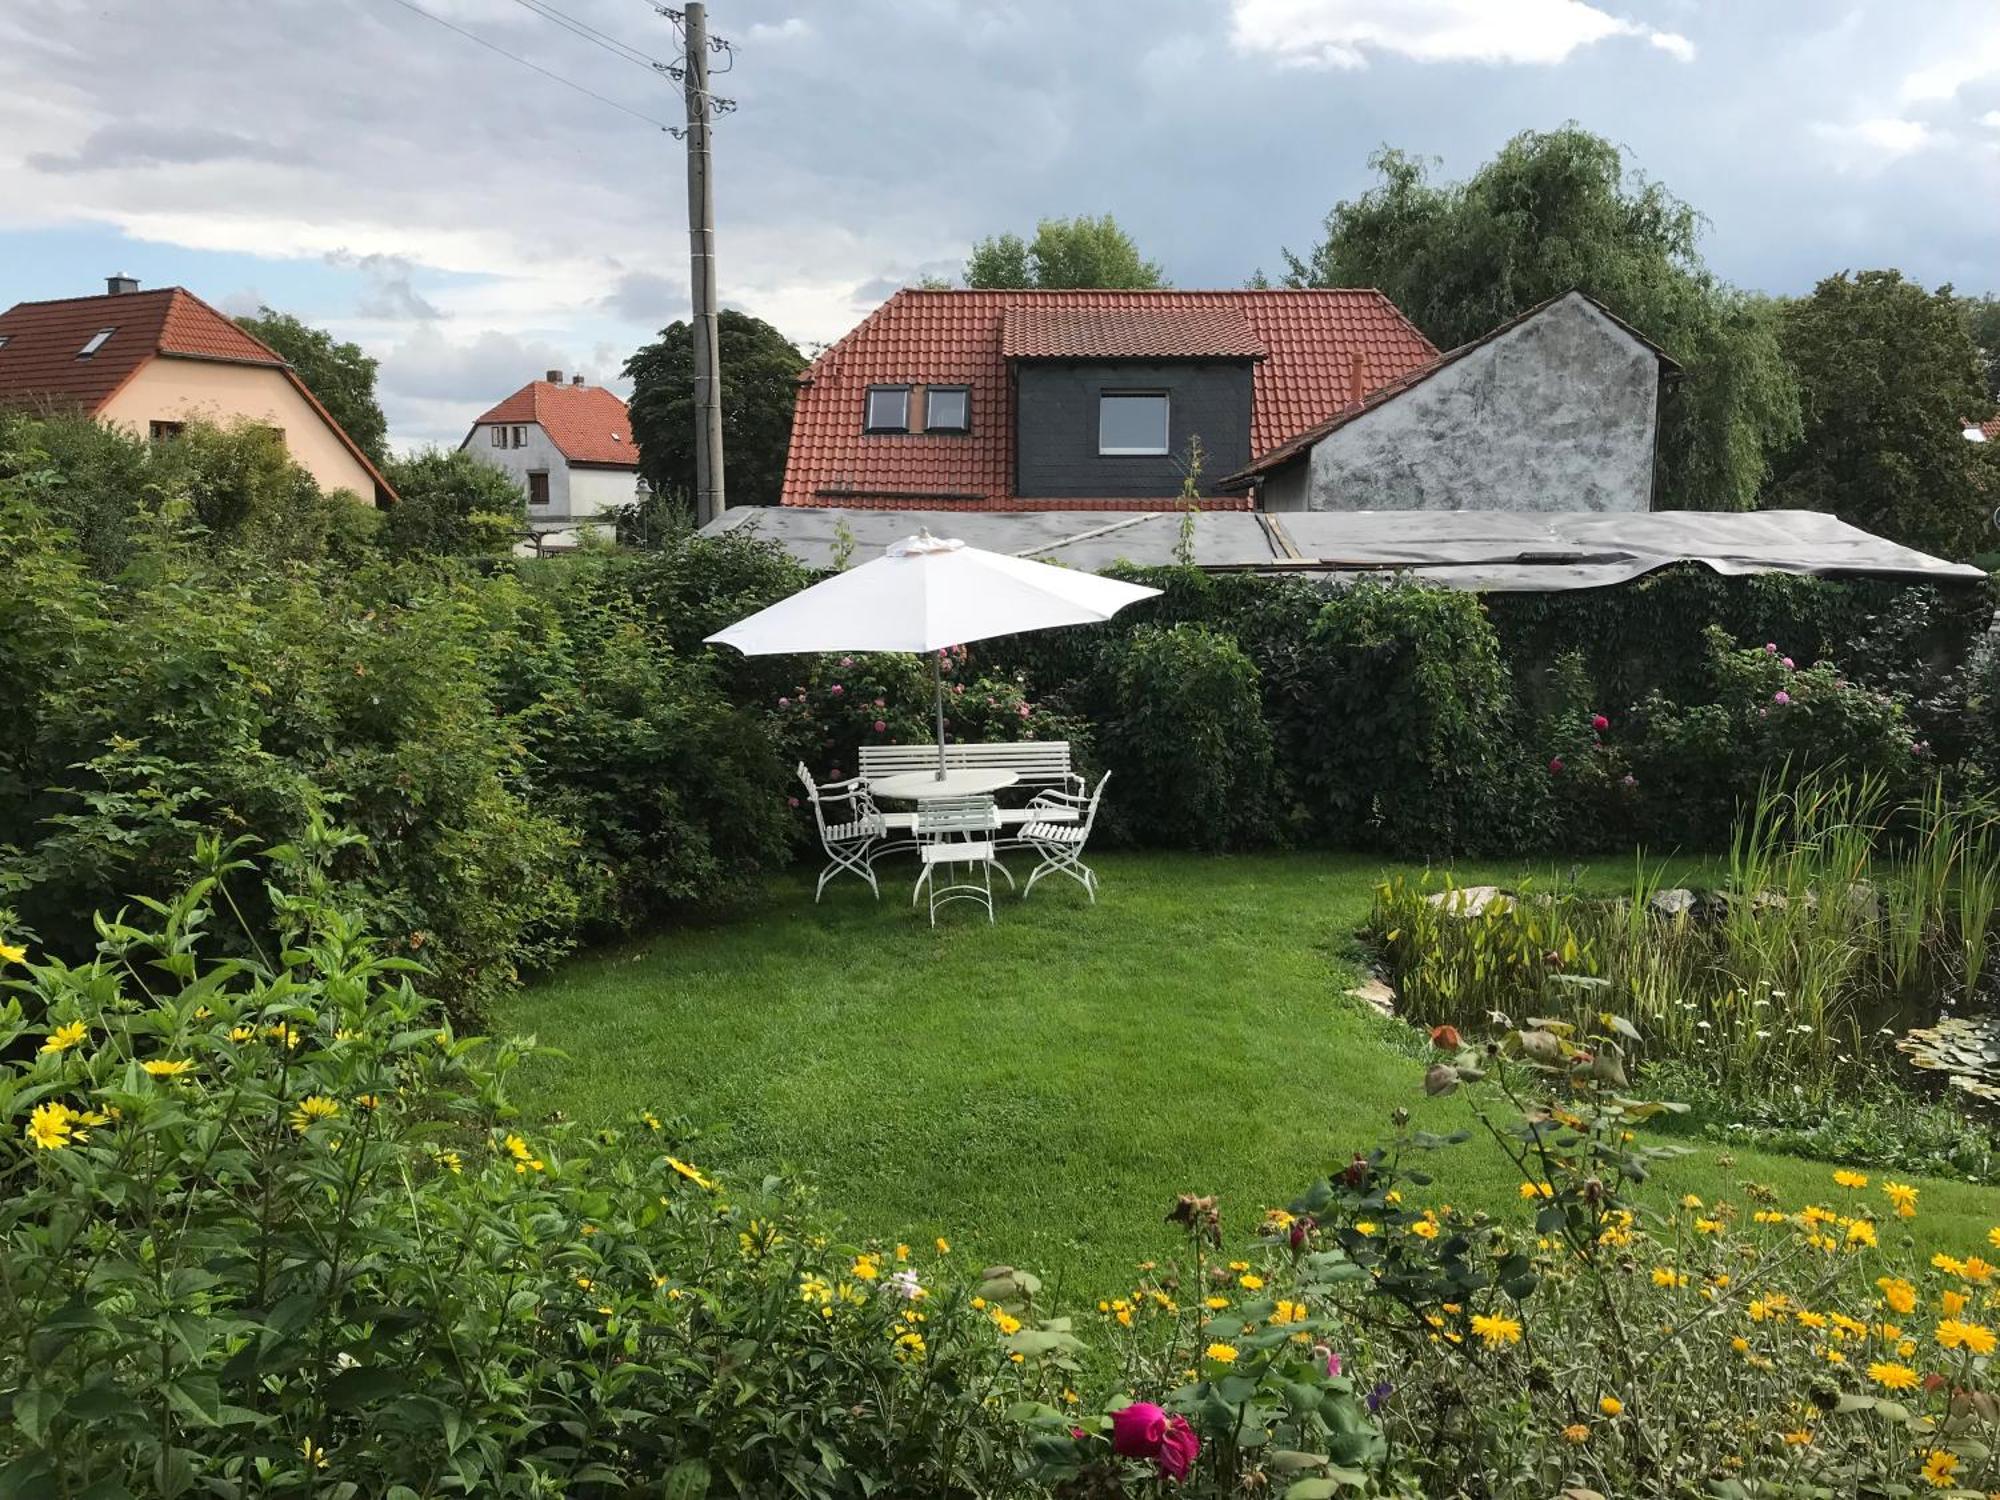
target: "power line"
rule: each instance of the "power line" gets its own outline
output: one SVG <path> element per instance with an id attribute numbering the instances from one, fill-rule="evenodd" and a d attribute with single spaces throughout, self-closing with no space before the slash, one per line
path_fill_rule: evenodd
<path id="1" fill-rule="evenodd" d="M 515 0 L 516 3 L 576 36 L 618 57 L 657 75 L 666 73 L 670 66 L 609 35 L 539 0 Z"/>
<path id="2" fill-rule="evenodd" d="M 508 50 L 433 13 L 410 0 L 393 0 L 404 8 L 429 20 L 460 36 L 564 86 L 671 134 L 679 135 L 684 127 L 676 127 L 617 101 Z"/>

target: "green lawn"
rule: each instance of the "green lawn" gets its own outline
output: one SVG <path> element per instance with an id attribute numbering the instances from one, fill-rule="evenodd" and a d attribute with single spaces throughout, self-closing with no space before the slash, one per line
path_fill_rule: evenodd
<path id="1" fill-rule="evenodd" d="M 564 1053 L 530 1062 L 519 1099 L 531 1118 L 554 1109 L 587 1121 L 623 1122 L 643 1108 L 693 1121 L 698 1164 L 742 1177 L 776 1172 L 807 1177 L 854 1235 L 923 1241 L 944 1233 L 969 1257 L 1015 1262 L 1084 1298 L 1126 1283 L 1134 1263 L 1172 1248 L 1161 1218 L 1177 1192 L 1217 1193 L 1236 1234 L 1330 1166 L 1380 1138 L 1396 1105 L 1410 1106 L 1420 1126 L 1447 1132 L 1468 1119 L 1463 1099 L 1424 1099 L 1418 1063 L 1390 1024 L 1341 993 L 1359 976 L 1350 936 L 1365 916 L 1380 860 L 1326 855 L 1221 857 L 1106 855 L 1096 858 L 1104 893 L 1094 909 L 1071 882 L 1044 883 L 1026 903 L 1003 898 L 995 927 L 964 905 L 946 911 L 936 932 L 909 904 L 901 865 L 878 906 L 858 882 L 843 880 L 815 907 L 808 878 L 789 877 L 730 922 L 597 952 L 515 998 L 500 1019 Z M 1967 1253 L 2000 1218 L 2000 1191 L 1926 1182 L 1917 1236 Z M 1482 1141 L 1440 1160 L 1439 1200 L 1515 1211 L 1518 1176 Z M 1742 1153 L 1734 1175 L 1775 1184 L 1789 1206 L 1833 1195 L 1823 1164 Z M 1673 1166 L 1662 1186 L 1715 1196 L 1726 1175 L 1707 1151 Z M 1614 859 L 1590 867 L 1592 883 L 1621 884 L 1629 866 Z M 1514 878 L 1520 866 L 1461 867 L 1461 880 Z"/>

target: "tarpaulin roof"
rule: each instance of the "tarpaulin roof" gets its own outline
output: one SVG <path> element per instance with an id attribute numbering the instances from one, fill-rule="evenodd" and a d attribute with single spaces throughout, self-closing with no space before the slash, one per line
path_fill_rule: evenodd
<path id="1" fill-rule="evenodd" d="M 1555 591 L 1617 584 L 1677 563 L 1698 562 L 1722 574 L 1777 572 L 1826 576 L 1898 577 L 1918 581 L 1981 580 L 1985 572 L 1906 548 L 1820 512 L 1787 510 L 1749 512 L 1527 513 L 1494 511 L 1202 512 L 1192 516 L 1192 536 L 1182 541 L 1188 514 L 1177 510 L 1134 513 L 844 510 L 830 507 L 735 507 L 705 528 L 705 535 L 739 532 L 775 541 L 808 566 L 831 566 L 844 543 L 852 546 L 852 561 L 866 561 L 900 538 L 924 529 L 974 546 L 1095 571 L 1116 563 L 1163 564 L 1177 561 L 1185 545 L 1197 565 L 1213 570 L 1305 572 L 1337 579 L 1396 572 L 1444 585 L 1476 591 Z"/>

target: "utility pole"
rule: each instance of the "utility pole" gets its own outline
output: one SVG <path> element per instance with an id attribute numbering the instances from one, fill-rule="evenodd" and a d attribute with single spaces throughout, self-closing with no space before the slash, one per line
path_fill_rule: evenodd
<path id="1" fill-rule="evenodd" d="M 703 2 L 692 0 L 684 8 L 686 135 L 692 306 L 696 472 L 696 522 L 702 526 L 717 518 L 725 508 L 724 468 L 711 145 L 710 140 L 711 102 L 708 89 L 708 43 Z"/>

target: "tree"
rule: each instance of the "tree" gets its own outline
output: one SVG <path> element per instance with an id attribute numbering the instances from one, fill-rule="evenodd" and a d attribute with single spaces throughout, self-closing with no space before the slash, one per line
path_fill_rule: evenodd
<path id="1" fill-rule="evenodd" d="M 383 544 L 390 552 L 406 555 L 490 555 L 506 553 L 528 528 L 524 490 L 513 476 L 465 451 L 432 448 L 389 464 L 388 475 L 400 501 L 386 510 L 382 532 Z"/>
<path id="2" fill-rule="evenodd" d="M 379 468 L 386 463 L 387 422 L 375 394 L 378 361 L 351 342 L 336 342 L 329 333 L 264 305 L 256 316 L 236 319 L 240 327 L 265 343 L 291 364 L 298 376 L 350 438 Z"/>
<path id="3" fill-rule="evenodd" d="M 1979 297 L 1965 297 L 1958 299 L 1957 306 L 1966 331 L 1978 352 L 1982 367 L 1989 407 L 2000 407 L 2000 296 L 1989 293 Z M 1986 416 L 1986 411 L 1967 415 Z"/>
<path id="4" fill-rule="evenodd" d="M 965 266 L 967 287 L 995 289 L 1028 288 L 1157 288 L 1166 285 L 1160 265 L 1143 259 L 1133 241 L 1108 213 L 1098 218 L 1041 219 L 1032 243 L 1008 232 L 976 242 Z"/>
<path id="5" fill-rule="evenodd" d="M 1908 545 L 1961 558 L 1990 545 L 1994 466 L 1984 448 L 1961 439 L 1961 420 L 1986 398 L 1979 361 L 1949 286 L 1930 294 L 1893 269 L 1831 276 L 1783 310 L 1783 348 L 1800 385 L 1804 408 L 1803 438 L 1776 459 L 1767 505 L 1823 510 Z"/>
<path id="6" fill-rule="evenodd" d="M 1664 405 L 1660 444 L 1660 504 L 1683 508 L 1744 509 L 1755 505 L 1770 453 L 1798 435 L 1798 395 L 1778 347 L 1775 309 L 1716 280 L 1697 253 L 1701 217 L 1662 186 L 1626 169 L 1618 147 L 1572 124 L 1549 133 L 1523 132 L 1463 183 L 1433 184 L 1421 161 L 1388 149 L 1370 159 L 1381 181 L 1356 200 L 1338 203 L 1325 220 L 1325 239 L 1304 258 L 1285 251 L 1290 286 L 1373 286 L 1381 289 L 1442 349 L 1460 345 L 1543 300 L 1574 288 L 1589 293 L 1666 350 L 1685 372 Z"/>
<path id="7" fill-rule="evenodd" d="M 781 493 L 799 374 L 808 361 L 774 326 L 747 314 L 726 308 L 719 315 L 726 497 L 730 505 L 775 505 Z M 676 320 L 626 361 L 623 374 L 634 382 L 629 410 L 643 478 L 655 491 L 687 501 L 695 491 L 695 469 L 692 335 L 689 323 Z"/>

